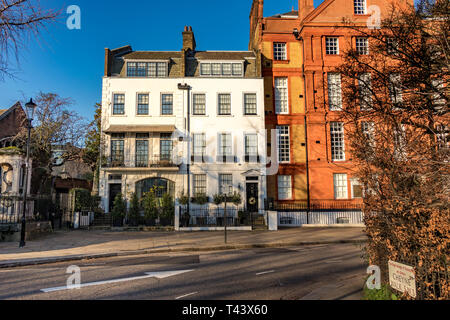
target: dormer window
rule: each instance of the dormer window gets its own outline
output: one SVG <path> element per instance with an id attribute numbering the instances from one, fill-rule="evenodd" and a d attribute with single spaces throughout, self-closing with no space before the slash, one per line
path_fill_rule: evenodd
<path id="1" fill-rule="evenodd" d="M 127 62 L 127 77 L 141 77 L 160 78 L 167 77 L 168 71 L 168 62 Z"/>
<path id="2" fill-rule="evenodd" d="M 238 63 L 234 62 L 200 62 L 200 75 L 208 77 L 208 76 L 215 77 L 243 77 L 243 63 L 241 62 Z"/>

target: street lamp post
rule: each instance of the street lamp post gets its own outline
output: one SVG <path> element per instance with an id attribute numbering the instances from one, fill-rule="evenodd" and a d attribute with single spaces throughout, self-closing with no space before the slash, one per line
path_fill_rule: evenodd
<path id="1" fill-rule="evenodd" d="M 27 123 L 28 135 L 27 140 L 26 163 L 25 168 L 26 168 L 25 172 L 25 176 L 23 196 L 23 201 L 22 224 L 21 233 L 20 248 L 25 247 L 26 213 L 27 205 L 27 199 L 28 185 L 29 175 L 30 145 L 31 135 L 32 123 L 36 106 L 36 105 L 31 99 L 26 105 Z"/>

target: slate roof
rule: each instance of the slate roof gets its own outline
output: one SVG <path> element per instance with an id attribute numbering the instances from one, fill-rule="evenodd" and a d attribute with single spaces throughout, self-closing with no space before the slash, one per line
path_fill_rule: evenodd
<path id="1" fill-rule="evenodd" d="M 277 14 L 273 16 L 269 17 L 272 18 L 298 18 L 298 11 L 292 11 L 285 13 L 281 14 Z"/>

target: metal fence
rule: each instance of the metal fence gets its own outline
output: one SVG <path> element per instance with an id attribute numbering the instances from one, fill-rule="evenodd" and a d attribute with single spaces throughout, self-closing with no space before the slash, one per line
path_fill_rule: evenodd
<path id="1" fill-rule="evenodd" d="M 248 226 L 252 226 L 256 216 L 250 214 L 239 208 L 227 208 L 225 217 L 225 208 L 205 208 L 203 209 L 191 209 L 189 214 L 184 210 L 181 211 L 180 220 L 180 227 L 224 227 L 225 225 L 231 227 Z"/>
<path id="2" fill-rule="evenodd" d="M 347 224 L 352 225 L 364 225 L 363 205 L 359 203 L 355 203 L 347 201 L 340 201 L 328 200 L 330 201 L 316 202 L 312 202 L 308 209 L 308 204 L 305 202 L 283 203 L 276 203 L 272 204 L 270 209 L 278 212 L 278 225 L 284 227 L 296 227 L 306 225 L 343 225 Z"/>

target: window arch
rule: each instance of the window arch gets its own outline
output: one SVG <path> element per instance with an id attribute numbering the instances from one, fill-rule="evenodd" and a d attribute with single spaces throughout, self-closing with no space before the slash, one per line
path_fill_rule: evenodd
<path id="1" fill-rule="evenodd" d="M 156 187 L 156 195 L 158 198 L 162 198 L 164 194 L 168 194 L 174 197 L 175 193 L 175 183 L 167 179 L 161 178 L 149 178 L 136 182 L 136 193 L 138 198 L 142 198 L 144 194 L 150 191 L 154 187 Z"/>

